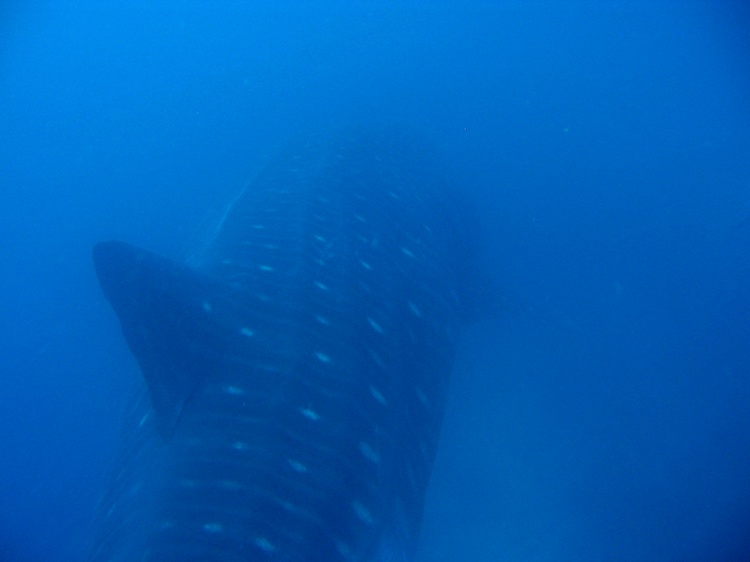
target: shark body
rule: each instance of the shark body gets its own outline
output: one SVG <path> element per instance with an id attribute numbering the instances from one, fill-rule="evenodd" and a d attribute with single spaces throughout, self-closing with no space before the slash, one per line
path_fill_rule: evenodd
<path id="1" fill-rule="evenodd" d="M 411 560 L 414 553 L 463 311 L 462 292 L 471 264 L 473 237 L 457 193 L 437 170 L 435 157 L 404 134 L 375 132 L 346 134 L 331 141 L 309 137 L 291 146 L 270 163 L 234 202 L 205 253 L 181 263 L 120 242 L 103 242 L 94 248 L 94 262 L 102 289 L 117 314 L 127 342 L 140 367 L 144 381 L 127 411 L 122 443 L 111 482 L 100 503 L 89 559 L 95 562 L 194 561 L 365 562 Z"/>

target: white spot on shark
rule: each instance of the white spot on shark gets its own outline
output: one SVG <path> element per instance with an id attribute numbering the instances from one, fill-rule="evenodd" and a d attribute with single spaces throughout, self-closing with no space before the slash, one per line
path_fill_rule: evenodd
<path id="1" fill-rule="evenodd" d="M 366 442 L 363 441 L 359 443 L 359 449 L 362 455 L 368 460 L 376 464 L 380 463 L 380 457 L 378 453 Z"/>
<path id="2" fill-rule="evenodd" d="M 292 503 L 282 498 L 276 497 L 275 499 L 280 506 L 287 511 L 294 513 L 298 511 L 297 507 Z"/>
<path id="3" fill-rule="evenodd" d="M 337 551 L 344 557 L 348 559 L 352 557 L 352 551 L 350 547 L 345 543 L 339 540 L 335 542 Z"/>
<path id="4" fill-rule="evenodd" d="M 211 522 L 213 523 L 207 523 L 202 526 L 203 530 L 208 533 L 214 534 L 219 533 L 223 531 L 223 526 L 219 523 Z"/>
<path id="5" fill-rule="evenodd" d="M 230 385 L 226 385 L 221 389 L 226 393 L 232 395 L 244 395 L 245 393 L 245 389 L 236 386 Z"/>
<path id="6" fill-rule="evenodd" d="M 385 406 L 387 405 L 387 401 L 386 399 L 380 391 L 375 387 L 371 385 L 369 388 L 371 394 L 376 401 Z"/>
<path id="7" fill-rule="evenodd" d="M 273 553 L 278 549 L 273 544 L 264 537 L 255 537 L 254 542 L 255 546 L 256 546 L 261 550 L 267 553 Z"/>
<path id="8" fill-rule="evenodd" d="M 375 331 L 382 334 L 383 330 L 381 326 L 373 319 L 369 317 L 367 318 L 368 322 Z"/>
<path id="9" fill-rule="evenodd" d="M 374 351 L 370 350 L 370 353 L 372 358 L 379 367 L 384 368 L 385 364 L 383 360 L 380 356 L 379 354 Z"/>
<path id="10" fill-rule="evenodd" d="M 302 473 L 307 472 L 307 467 L 303 464 L 293 459 L 288 459 L 288 462 L 292 469 L 296 471 L 297 472 Z"/>
<path id="11" fill-rule="evenodd" d="M 364 505 L 359 502 L 354 501 L 351 505 L 357 517 L 362 521 L 368 525 L 372 525 L 374 521 L 373 517 L 370 511 Z"/>
<path id="12" fill-rule="evenodd" d="M 320 418 L 319 414 L 312 410 L 307 408 L 300 408 L 300 413 L 307 418 L 313 421 L 318 421 Z"/>

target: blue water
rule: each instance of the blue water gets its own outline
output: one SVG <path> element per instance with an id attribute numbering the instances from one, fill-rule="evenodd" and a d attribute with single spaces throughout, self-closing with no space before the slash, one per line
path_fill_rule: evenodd
<path id="1" fill-rule="evenodd" d="M 300 132 L 328 131 L 353 124 L 397 122 L 425 130 L 442 149 L 454 179 L 482 208 L 484 267 L 501 287 L 504 309 L 501 316 L 469 326 L 464 335 L 425 519 L 420 562 L 607 560 L 750 560 L 750 17 L 746 8 L 726 2 L 274 2 L 14 2 L 0 8 L 0 394 L 0 560 L 62 562 L 80 559 L 93 509 L 114 449 L 121 407 L 137 370 L 93 274 L 89 250 L 96 241 L 119 238 L 174 257 L 199 242 L 223 207 L 283 143 Z"/>

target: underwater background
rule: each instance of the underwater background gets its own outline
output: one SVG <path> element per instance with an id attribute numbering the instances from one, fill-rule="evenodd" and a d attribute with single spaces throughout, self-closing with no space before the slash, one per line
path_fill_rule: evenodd
<path id="1" fill-rule="evenodd" d="M 122 408 L 137 370 L 95 277 L 89 253 L 97 241 L 118 238 L 175 258 L 199 244 L 231 199 L 284 143 L 300 133 L 329 132 L 348 126 L 399 123 L 424 131 L 442 151 L 454 181 L 481 209 L 483 267 L 502 292 L 503 310 L 465 329 L 426 510 L 419 561 L 750 561 L 750 10 L 743 3 L 696 1 L 259 1 L 5 2 L 0 7 L 0 562 L 64 562 L 82 559 L 90 521 L 114 452 Z"/>

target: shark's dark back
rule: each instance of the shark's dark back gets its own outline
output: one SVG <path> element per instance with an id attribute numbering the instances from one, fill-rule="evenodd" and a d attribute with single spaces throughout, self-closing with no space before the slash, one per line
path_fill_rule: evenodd
<path id="1" fill-rule="evenodd" d="M 461 314 L 462 289 L 473 257 L 472 228 L 432 154 L 401 131 L 347 133 L 334 139 L 304 138 L 270 163 L 238 198 L 225 217 L 209 252 L 189 267 L 121 243 L 104 243 L 94 250 L 99 281 L 121 321 L 124 334 L 143 372 L 152 404 L 128 435 L 119 481 L 102 506 L 101 530 L 94 542 L 92 560 L 194 560 L 373 561 L 394 552 L 408 561 L 416 543 L 426 486 L 434 456 Z M 130 460 L 140 456 L 143 472 Z"/>

